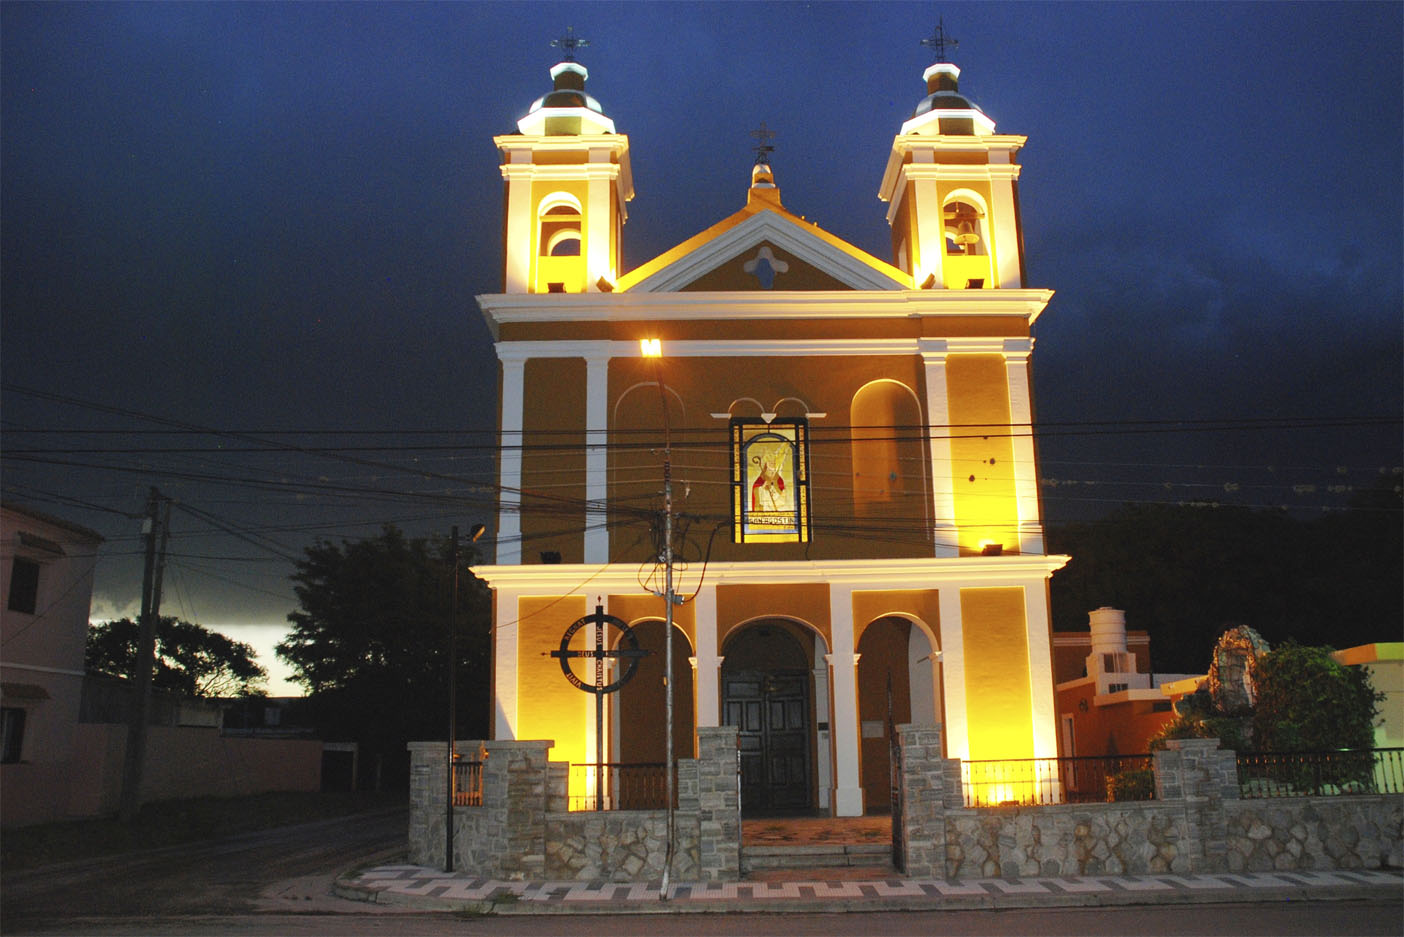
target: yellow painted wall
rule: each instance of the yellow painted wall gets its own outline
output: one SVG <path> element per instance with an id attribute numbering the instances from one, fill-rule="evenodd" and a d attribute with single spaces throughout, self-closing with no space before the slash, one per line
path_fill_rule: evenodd
<path id="1" fill-rule="evenodd" d="M 939 649 L 939 591 L 934 589 L 923 590 L 853 591 L 852 596 L 853 617 L 855 628 L 855 641 L 860 640 L 863 632 L 869 624 L 883 617 L 894 615 L 911 616 L 917 618 L 929 628 L 934 636 L 933 649 Z"/>
<path id="2" fill-rule="evenodd" d="M 585 495 L 585 398 L 586 366 L 583 359 L 540 358 L 527 360 L 524 371 L 524 388 L 522 482 L 522 562 L 540 563 L 542 551 L 559 551 L 563 563 L 583 562 L 582 518 L 578 506 Z"/>
<path id="3" fill-rule="evenodd" d="M 625 595 L 611 594 L 608 598 L 608 612 L 630 623 L 650 618 L 665 620 L 666 611 L 662 598 L 657 596 L 644 594 L 629 594 Z M 696 639 L 695 614 L 695 606 L 687 604 L 674 607 L 673 621 L 674 626 L 686 635 L 690 644 L 695 646 Z"/>
<path id="4" fill-rule="evenodd" d="M 1032 758 L 1034 753 L 1028 633 L 1023 588 L 964 588 L 960 592 L 968 734 L 971 760 Z"/>
<path id="5" fill-rule="evenodd" d="M 580 596 L 562 597 L 522 597 L 518 603 L 518 710 L 517 737 L 523 739 L 546 739 L 555 741 L 550 757 L 558 761 L 585 762 L 587 736 L 593 729 L 593 695 L 576 688 L 563 676 L 558 659 L 549 656 L 550 651 L 558 649 L 563 634 L 573 623 L 587 613 L 585 598 Z M 582 628 L 575 637 L 574 647 L 585 648 L 593 638 L 589 628 Z M 591 672 L 586 663 L 580 663 L 575 671 L 585 680 Z"/>
<path id="6" fill-rule="evenodd" d="M 829 587 L 824 582 L 768 585 L 718 585 L 717 590 L 717 628 L 719 647 L 724 645 L 728 634 L 743 622 L 762 616 L 771 617 L 791 617 L 812 625 L 823 635 L 831 649 L 833 645 L 829 606 Z"/>
<path id="7" fill-rule="evenodd" d="M 899 518 L 869 518 L 864 526 L 854 524 L 852 441 L 847 419 L 854 393 L 871 381 L 888 377 L 920 392 L 926 378 L 918 356 L 881 356 L 766 358 L 667 358 L 667 335 L 660 372 L 644 359 L 615 359 L 610 363 L 609 392 L 612 404 L 628 391 L 617 422 L 611 407 L 610 491 L 612 515 L 612 559 L 619 562 L 645 562 L 653 550 L 643 515 L 630 516 L 624 505 L 642 508 L 657 504 L 662 485 L 662 405 L 653 386 L 629 390 L 653 381 L 656 373 L 683 399 L 681 408 L 671 394 L 675 510 L 721 519 L 731 517 L 729 452 L 726 421 L 710 414 L 728 412 L 736 400 L 747 396 L 761 403 L 737 406 L 736 416 L 755 416 L 780 404 L 780 416 L 803 415 L 804 406 L 828 416 L 810 421 L 810 500 L 815 533 L 811 543 L 734 544 L 727 525 L 712 544 L 712 561 L 822 559 L 852 557 L 930 556 L 929 508 L 920 480 L 908 480 L 918 493 Z M 709 532 L 695 524 L 690 543 L 700 552 Z"/>
<path id="8" fill-rule="evenodd" d="M 1014 481 L 1013 445 L 1009 436 L 1011 416 L 1006 368 L 1003 357 L 996 354 L 964 354 L 950 356 L 946 363 L 948 400 L 951 429 L 952 472 L 959 548 L 962 554 L 979 553 L 982 540 L 1002 543 L 1006 551 L 1018 550 L 1018 513 Z"/>

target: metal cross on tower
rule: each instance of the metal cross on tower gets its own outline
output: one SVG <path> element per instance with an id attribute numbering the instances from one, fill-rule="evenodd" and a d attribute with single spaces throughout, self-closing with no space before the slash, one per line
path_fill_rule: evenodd
<path id="1" fill-rule="evenodd" d="M 958 41 L 950 37 L 945 33 L 942 18 L 930 37 L 921 40 L 921 45 L 929 47 L 933 50 L 935 57 L 935 62 L 940 63 L 948 62 L 947 49 L 953 50 L 958 47 Z"/>
<path id="2" fill-rule="evenodd" d="M 776 136 L 776 132 L 769 130 L 763 121 L 758 129 L 750 131 L 750 135 L 758 139 L 758 143 L 754 148 L 757 154 L 755 162 L 757 166 L 768 163 L 769 154 L 776 148 L 767 142 Z"/>
<path id="3" fill-rule="evenodd" d="M 573 63 L 576 49 L 589 46 L 588 40 L 577 37 L 574 33 L 573 26 L 567 26 L 566 35 L 558 39 L 551 40 L 550 46 L 554 48 L 562 48 L 564 61 Z"/>

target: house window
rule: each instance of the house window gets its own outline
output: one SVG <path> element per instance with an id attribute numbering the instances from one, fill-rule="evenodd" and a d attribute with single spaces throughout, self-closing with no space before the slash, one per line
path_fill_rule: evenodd
<path id="1" fill-rule="evenodd" d="M 26 710 L 15 707 L 5 707 L 0 710 L 0 763 L 14 763 L 20 761 L 22 749 Z"/>
<path id="2" fill-rule="evenodd" d="M 21 557 L 15 557 L 12 566 L 8 603 L 8 610 L 31 614 L 36 612 L 40 570 L 40 564 L 33 560 Z"/>

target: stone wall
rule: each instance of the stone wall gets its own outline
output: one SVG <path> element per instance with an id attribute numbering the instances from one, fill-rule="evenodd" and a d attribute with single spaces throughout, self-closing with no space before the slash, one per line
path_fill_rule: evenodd
<path id="1" fill-rule="evenodd" d="M 509 879 L 644 881 L 659 879 L 667 862 L 667 811 L 568 811 L 568 765 L 548 761 L 549 741 L 507 742 L 460 741 L 456 749 L 461 753 L 483 752 L 482 806 L 454 807 L 454 869 L 487 877 Z M 671 876 L 678 881 L 734 881 L 739 877 L 740 821 L 735 727 L 698 729 L 698 759 L 679 759 Z M 445 848 L 446 742 L 415 742 L 408 745 L 412 755 L 409 862 L 442 869 Z"/>
<path id="2" fill-rule="evenodd" d="M 1144 874 L 1396 867 L 1404 864 L 1404 795 L 1376 795 L 1240 800 L 1234 752 L 1219 749 L 1218 740 L 1177 740 L 1155 756 L 1156 801 L 969 808 L 962 806 L 959 760 L 941 758 L 939 728 L 900 725 L 903 849 L 907 875 L 952 878 L 1020 877 L 1042 875 Z"/>

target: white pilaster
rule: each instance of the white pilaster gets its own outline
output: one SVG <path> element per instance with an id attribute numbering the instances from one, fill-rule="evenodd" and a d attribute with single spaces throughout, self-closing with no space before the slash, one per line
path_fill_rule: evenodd
<path id="1" fill-rule="evenodd" d="M 920 287 L 930 275 L 935 277 L 934 288 L 944 290 L 944 248 L 945 224 L 937 182 L 933 175 L 924 173 L 915 176 L 912 185 L 912 202 L 908 210 L 915 222 L 917 232 L 913 281 Z M 912 163 L 932 164 L 935 156 L 930 150 L 920 149 L 912 152 Z"/>
<path id="2" fill-rule="evenodd" d="M 505 272 L 504 293 L 527 293 L 530 289 L 531 262 L 535 248 L 534 221 L 531 200 L 531 178 L 528 167 L 513 164 L 530 163 L 531 150 L 515 149 L 510 151 L 509 162 L 502 167 L 502 175 L 507 181 L 505 246 Z"/>
<path id="3" fill-rule="evenodd" d="M 1045 582 L 1040 580 L 1024 586 L 1029 655 L 1030 685 L 1034 740 L 1034 758 L 1056 758 L 1058 753 L 1056 696 L 1053 683 L 1053 668 L 1051 658 L 1051 642 L 1047 637 L 1050 617 Z"/>
<path id="4" fill-rule="evenodd" d="M 585 516 L 584 547 L 583 557 L 586 564 L 603 565 L 609 561 L 609 533 L 607 525 L 607 451 L 608 401 L 607 384 L 609 357 L 588 357 L 586 361 L 587 372 L 586 387 L 586 412 L 585 497 L 588 505 Z"/>
<path id="5" fill-rule="evenodd" d="M 717 648 L 716 585 L 703 585 L 698 591 L 692 602 L 695 620 L 697 669 L 695 674 L 696 706 L 696 725 L 700 727 L 720 726 L 720 669 L 722 661 Z"/>
<path id="6" fill-rule="evenodd" d="M 959 555 L 955 510 L 950 422 L 946 375 L 947 341 L 940 339 L 921 339 L 918 344 L 924 365 L 932 497 L 934 557 L 954 557 Z"/>
<path id="7" fill-rule="evenodd" d="M 501 361 L 502 374 L 501 427 L 499 442 L 501 447 L 499 476 L 501 488 L 499 504 L 496 560 L 498 565 L 515 565 L 521 562 L 521 539 L 520 494 L 522 471 L 522 439 L 524 396 L 524 373 L 525 359 L 506 359 Z"/>
<path id="8" fill-rule="evenodd" d="M 999 288 L 1017 289 L 1022 287 L 1023 280 L 1019 252 L 1019 235 L 1014 190 L 1014 182 L 1019 173 L 1019 167 L 1012 162 L 1012 155 L 1008 150 L 994 149 L 990 151 L 990 181 L 994 256 Z"/>
<path id="9" fill-rule="evenodd" d="M 1006 339 L 1004 349 L 1011 417 L 1011 437 L 1015 492 L 1019 526 L 1019 550 L 1026 554 L 1042 554 L 1045 548 L 1038 501 L 1038 485 L 1032 429 L 1031 393 L 1028 362 L 1032 349 L 1032 339 Z"/>
<path id="10" fill-rule="evenodd" d="M 855 652 L 851 588 L 830 586 L 830 617 L 833 641 L 833 652 L 825 657 L 830 666 L 833 695 L 831 728 L 835 765 L 834 791 L 831 800 L 834 816 L 861 816 L 863 812 L 863 794 L 859 774 L 861 755 L 856 670 L 858 656 Z"/>
<path id="11" fill-rule="evenodd" d="M 602 276 L 611 281 L 617 278 L 610 260 L 610 251 L 613 238 L 614 220 L 610 209 L 611 193 L 614 187 L 613 182 L 619 171 L 609 162 L 610 154 L 608 149 L 591 149 L 589 156 L 591 167 L 588 173 L 585 245 L 586 276 L 585 291 L 599 291 L 598 281 Z"/>
<path id="12" fill-rule="evenodd" d="M 493 624 L 494 666 L 494 687 L 493 738 L 497 740 L 513 740 L 517 738 L 516 730 L 518 714 L 518 592 L 496 589 L 496 611 Z"/>
<path id="13" fill-rule="evenodd" d="M 953 584 L 949 585 L 942 584 L 938 593 L 944 693 L 944 721 L 947 758 L 969 759 L 969 746 L 963 649 L 963 628 L 959 588 Z"/>

